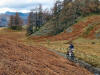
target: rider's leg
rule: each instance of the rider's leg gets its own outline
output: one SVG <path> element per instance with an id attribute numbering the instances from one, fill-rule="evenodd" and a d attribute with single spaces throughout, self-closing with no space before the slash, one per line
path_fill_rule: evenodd
<path id="1" fill-rule="evenodd" d="M 69 53 L 69 56 L 71 56 L 71 53 Z"/>
<path id="2" fill-rule="evenodd" d="M 70 58 L 71 57 L 72 53 L 70 49 L 69 54 Z"/>

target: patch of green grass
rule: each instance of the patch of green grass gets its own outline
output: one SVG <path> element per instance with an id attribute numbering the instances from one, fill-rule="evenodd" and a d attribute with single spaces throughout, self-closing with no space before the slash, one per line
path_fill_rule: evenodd
<path id="1" fill-rule="evenodd" d="M 92 29 L 93 31 L 94 26 L 93 25 L 89 25 L 88 28 L 87 28 L 85 33 L 83 34 L 88 35 L 89 34 Z"/>
<path id="2" fill-rule="evenodd" d="M 89 24 L 84 30 L 84 31 L 83 35 L 87 36 L 97 25 L 100 25 L 100 22 L 94 22 L 96 23 Z"/>
<path id="3" fill-rule="evenodd" d="M 88 20 L 88 18 L 89 18 L 93 16 L 100 16 L 98 13 L 98 15 L 96 14 L 92 14 L 86 17 L 81 16 L 75 21 L 79 22 L 81 21 L 84 22 Z"/>

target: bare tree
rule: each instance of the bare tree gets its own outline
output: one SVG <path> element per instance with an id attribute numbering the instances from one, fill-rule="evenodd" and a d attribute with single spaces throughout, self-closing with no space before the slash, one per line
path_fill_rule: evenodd
<path id="1" fill-rule="evenodd" d="M 11 15 L 10 17 L 9 24 L 8 24 L 11 29 L 16 30 L 22 30 L 22 26 L 23 22 L 18 13 L 16 11 L 16 15 L 15 16 Z"/>
<path id="2" fill-rule="evenodd" d="M 43 23 L 43 14 L 42 5 L 40 3 L 39 8 L 36 9 L 39 11 L 36 11 L 36 30 L 39 30 Z"/>
<path id="3" fill-rule="evenodd" d="M 12 28 L 13 25 L 14 27 L 15 23 L 14 16 L 12 15 L 11 14 L 10 19 L 8 24 L 9 28 Z"/>
<path id="4" fill-rule="evenodd" d="M 35 25 L 34 14 L 32 10 L 29 14 L 28 19 L 28 26 L 27 31 L 27 35 L 31 35 L 34 31 L 33 30 L 33 26 Z"/>
<path id="5" fill-rule="evenodd" d="M 15 25 L 18 26 L 22 26 L 22 22 L 23 23 L 21 18 L 18 13 L 19 12 L 16 12 L 15 19 Z"/>
<path id="6" fill-rule="evenodd" d="M 46 8 L 43 12 L 43 24 L 45 24 L 47 22 L 53 17 L 51 12 L 47 9 Z"/>

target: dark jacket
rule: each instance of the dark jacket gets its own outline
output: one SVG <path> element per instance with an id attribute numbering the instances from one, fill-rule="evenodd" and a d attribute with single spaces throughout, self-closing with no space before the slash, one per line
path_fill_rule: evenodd
<path id="1" fill-rule="evenodd" d="M 74 45 L 72 44 L 70 44 L 69 48 L 72 49 L 74 48 Z"/>

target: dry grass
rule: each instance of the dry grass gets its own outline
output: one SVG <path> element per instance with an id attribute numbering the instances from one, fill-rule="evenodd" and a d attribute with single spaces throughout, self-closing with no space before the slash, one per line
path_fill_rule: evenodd
<path id="1" fill-rule="evenodd" d="M 100 67 L 100 40 L 95 39 L 97 40 L 92 40 L 80 38 L 78 39 L 73 41 L 75 46 L 75 56 L 79 58 L 80 59 L 84 60 L 89 63 L 97 67 Z M 65 43 L 69 42 L 67 40 L 59 41 L 52 41 L 48 40 L 43 42 L 44 41 L 40 42 L 37 42 L 33 40 L 29 39 L 28 40 L 25 36 L 25 32 L 10 32 L 10 35 L 9 32 L 7 32 L 5 33 L 2 29 L 2 32 L 0 32 L 0 37 L 3 37 L 8 39 L 8 38 L 12 40 L 16 40 L 20 42 L 23 42 L 24 44 L 37 46 L 38 45 L 44 46 L 50 49 L 54 50 L 64 53 L 68 52 L 67 51 L 67 49 L 69 45 Z M 9 37 L 4 37 L 6 34 L 8 36 L 9 34 Z M 17 36 L 18 35 L 19 35 L 21 36 Z M 20 37 L 20 39 L 18 38 Z"/>
<path id="2" fill-rule="evenodd" d="M 100 40 L 92 40 L 80 38 L 81 39 L 76 39 L 78 40 L 73 41 L 75 46 L 75 56 L 78 57 L 78 58 L 83 60 L 93 65 L 93 66 L 100 67 Z M 65 43 L 68 41 L 65 40 L 63 41 L 56 41 L 52 42 L 48 41 L 44 42 L 31 42 L 31 44 L 36 44 L 34 45 L 38 44 L 36 45 L 41 45 L 53 50 L 60 51 L 58 52 L 66 53 L 67 51 L 67 49 L 69 45 Z"/>
<path id="3" fill-rule="evenodd" d="M 75 43 L 76 50 L 75 53 L 78 58 L 82 59 L 91 64 L 95 66 L 100 68 L 100 40 L 99 39 L 97 40 L 98 39 L 94 40 L 84 39 L 80 38 L 82 39 L 78 39 L 74 41 Z"/>
<path id="4" fill-rule="evenodd" d="M 26 38 L 24 33 L 26 32 L 7 32 L 5 31 L 4 33 L 0 33 L 0 75 L 80 75 L 78 74 L 83 75 L 94 75 L 92 74 L 85 69 L 71 62 L 56 54 L 50 51 L 46 48 L 42 46 L 34 46 L 37 45 L 50 45 L 51 43 L 50 41 L 44 42 L 38 43 L 40 42 L 33 42 L 35 41 L 28 39 L 30 40 L 26 39 Z M 58 43 L 61 41 L 59 41 L 54 43 L 52 41 L 52 45 L 54 45 L 58 44 L 59 46 L 62 45 Z M 63 41 L 60 43 L 64 43 Z M 30 45 L 32 46 L 29 46 Z"/>

